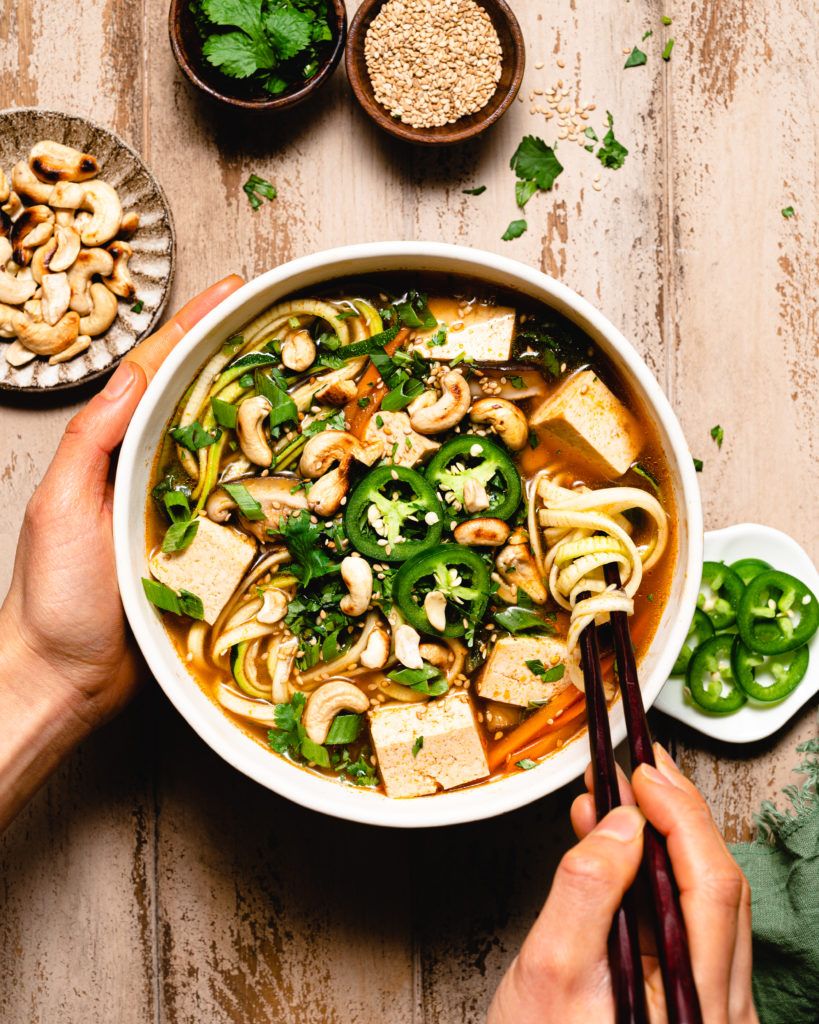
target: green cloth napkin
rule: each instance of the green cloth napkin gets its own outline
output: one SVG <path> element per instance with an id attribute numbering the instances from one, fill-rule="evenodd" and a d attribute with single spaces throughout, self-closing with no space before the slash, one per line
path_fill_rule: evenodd
<path id="1" fill-rule="evenodd" d="M 754 998 L 762 1024 L 817 1024 L 819 1020 L 819 756 L 819 739 L 797 746 L 797 752 L 808 755 L 795 771 L 807 774 L 807 781 L 800 787 L 792 785 L 783 789 L 792 807 L 781 811 L 773 803 L 765 802 L 756 820 L 759 830 L 755 842 L 732 845 L 732 852 L 748 878 L 752 892 L 754 970 L 753 975 Z"/>

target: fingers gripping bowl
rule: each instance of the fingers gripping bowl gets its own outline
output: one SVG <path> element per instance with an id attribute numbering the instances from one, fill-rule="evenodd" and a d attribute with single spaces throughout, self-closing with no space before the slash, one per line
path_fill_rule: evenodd
<path id="1" fill-rule="evenodd" d="M 574 643 L 584 621 L 622 606 L 632 611 L 645 702 L 650 705 L 670 671 L 694 608 L 702 553 L 701 509 L 693 465 L 679 426 L 655 380 L 625 339 L 585 301 L 546 276 L 502 257 L 454 246 L 395 242 L 348 247 L 294 261 L 247 284 L 195 328 L 156 375 L 128 431 L 118 467 L 114 516 L 119 583 L 129 621 L 152 670 L 176 707 L 220 756 L 262 784 L 306 806 L 351 820 L 397 826 L 442 825 L 488 817 L 520 806 L 577 778 L 588 761 Z M 611 593 L 596 585 L 602 563 L 620 564 L 624 592 Z M 223 542 L 235 551 L 230 572 L 210 569 Z M 618 703 L 611 708 L 615 741 L 625 734 Z M 454 773 L 440 770 L 451 755 Z"/>

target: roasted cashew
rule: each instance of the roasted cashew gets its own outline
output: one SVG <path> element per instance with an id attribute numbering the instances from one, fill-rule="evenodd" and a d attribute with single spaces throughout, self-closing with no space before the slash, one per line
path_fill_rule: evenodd
<path id="1" fill-rule="evenodd" d="M 435 403 L 416 410 L 409 415 L 412 428 L 422 434 L 433 434 L 452 428 L 460 422 L 469 410 L 471 402 L 470 386 L 459 370 L 450 370 L 439 377 L 442 393 Z"/>
<path id="2" fill-rule="evenodd" d="M 383 668 L 389 659 L 390 649 L 390 640 L 387 631 L 381 627 L 376 627 L 371 631 L 365 648 L 360 657 L 360 662 L 363 667 L 373 669 Z"/>
<path id="3" fill-rule="evenodd" d="M 131 278 L 128 263 L 133 251 L 129 243 L 121 240 L 117 240 L 107 245 L 107 250 L 112 256 L 114 261 L 113 272 L 109 277 L 105 278 L 103 283 L 116 295 L 122 298 L 131 299 L 135 296 L 135 287 Z"/>
<path id="4" fill-rule="evenodd" d="M 90 290 L 91 278 L 96 274 L 103 276 L 109 276 L 113 269 L 113 257 L 105 250 L 100 248 L 82 249 L 68 273 L 71 290 L 71 301 L 70 308 L 84 316 L 91 313 L 93 306 Z"/>
<path id="5" fill-rule="evenodd" d="M 324 744 L 335 716 L 344 710 L 361 714 L 369 709 L 369 700 L 365 693 L 354 684 L 345 680 L 330 680 L 317 688 L 309 697 L 304 711 L 303 724 L 308 737 L 315 743 Z"/>
<path id="6" fill-rule="evenodd" d="M 52 140 L 42 140 L 34 145 L 30 152 L 29 164 L 33 172 L 41 181 L 54 183 L 62 181 L 79 182 L 93 177 L 100 171 L 97 159 L 91 155 L 64 145 Z"/>
<path id="7" fill-rule="evenodd" d="M 504 582 L 514 591 L 518 589 L 524 591 L 537 605 L 545 604 L 548 598 L 547 592 L 528 543 L 528 536 L 525 530 L 517 529 L 510 537 L 507 545 L 496 556 L 495 565 Z"/>
<path id="8" fill-rule="evenodd" d="M 504 443 L 510 450 L 518 451 L 524 448 L 529 436 L 528 422 L 522 411 L 510 401 L 504 399 L 486 397 L 475 402 L 470 411 L 470 418 L 473 423 L 487 425 Z"/>
<path id="9" fill-rule="evenodd" d="M 93 282 L 90 286 L 91 309 L 88 315 L 84 316 L 80 319 L 80 333 L 95 337 L 105 332 L 115 320 L 118 310 L 117 298 L 101 282 Z"/>
<path id="10" fill-rule="evenodd" d="M 419 650 L 420 634 L 412 627 L 406 624 L 400 624 L 394 632 L 394 641 L 395 655 L 398 661 L 406 667 L 412 669 L 419 669 L 423 667 L 423 661 Z"/>
<path id="11" fill-rule="evenodd" d="M 341 577 L 350 592 L 342 598 L 339 605 L 341 611 L 346 615 L 353 617 L 357 617 L 365 613 L 369 607 L 372 596 L 373 582 L 372 568 L 364 558 L 353 556 L 346 556 L 341 563 Z"/>
<path id="12" fill-rule="evenodd" d="M 119 230 L 122 218 L 122 207 L 116 190 L 105 181 L 98 179 L 86 183 L 81 209 L 90 211 L 92 215 L 90 222 L 81 229 L 81 236 L 83 244 L 90 247 L 100 246 L 112 240 Z"/>
<path id="13" fill-rule="evenodd" d="M 272 405 L 264 395 L 257 395 L 241 402 L 238 408 L 236 432 L 238 441 L 243 453 L 255 465 L 269 467 L 273 458 L 273 454 L 264 431 L 264 423 L 271 411 Z"/>
<path id="14" fill-rule="evenodd" d="M 447 623 L 446 614 L 447 602 L 445 594 L 438 590 L 433 590 L 428 592 L 424 600 L 423 607 L 430 625 L 437 631 L 442 632 L 446 629 Z"/>
<path id="15" fill-rule="evenodd" d="M 299 372 L 306 370 L 312 365 L 316 357 L 316 344 L 306 329 L 299 329 L 284 340 L 281 347 L 281 358 L 283 365 L 289 369 Z"/>

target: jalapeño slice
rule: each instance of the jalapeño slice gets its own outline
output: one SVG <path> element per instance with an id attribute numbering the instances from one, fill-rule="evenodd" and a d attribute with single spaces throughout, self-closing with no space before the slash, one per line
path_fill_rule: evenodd
<path id="1" fill-rule="evenodd" d="M 764 655 L 751 651 L 738 635 L 734 642 L 732 654 L 732 665 L 736 680 L 747 695 L 759 701 L 766 702 L 779 701 L 793 691 L 806 674 L 809 662 L 809 652 L 806 644 L 792 651 L 775 655 Z"/>
<path id="2" fill-rule="evenodd" d="M 804 583 L 787 573 L 768 569 L 756 576 L 746 588 L 739 605 L 737 623 L 743 643 L 752 651 L 766 655 L 782 654 L 796 649 L 809 641 L 819 626 L 819 608 L 816 597 Z"/>
<path id="3" fill-rule="evenodd" d="M 732 625 L 736 620 L 738 606 L 744 590 L 742 579 L 729 567 L 720 562 L 704 561 L 700 589 L 697 599 L 697 607 L 706 613 L 715 629 L 722 630 Z"/>
<path id="4" fill-rule="evenodd" d="M 367 557 L 386 562 L 401 562 L 440 542 L 443 525 L 443 511 L 434 489 L 419 473 L 407 467 L 395 466 L 380 466 L 368 473 L 355 488 L 349 498 L 344 513 L 344 524 L 348 539 L 354 548 Z"/>
<path id="5" fill-rule="evenodd" d="M 685 674 L 689 662 L 695 650 L 704 642 L 714 636 L 714 627 L 709 618 L 704 612 L 697 608 L 694 613 L 693 619 L 689 628 L 686 640 L 672 668 L 672 674 L 679 675 Z"/>
<path id="6" fill-rule="evenodd" d="M 710 712 L 722 714 L 735 711 L 748 700 L 734 677 L 731 657 L 735 637 L 729 633 L 715 636 L 701 644 L 694 652 L 689 662 L 686 677 L 686 682 L 692 698 L 699 707 Z"/>
<path id="7" fill-rule="evenodd" d="M 403 564 L 396 574 L 393 587 L 394 600 L 409 624 L 422 633 L 456 637 L 461 636 L 471 627 L 479 622 L 486 608 L 490 590 L 490 572 L 482 557 L 471 548 L 445 543 L 418 554 Z M 432 591 L 439 591 L 446 599 L 446 629 L 437 631 L 431 624 L 424 609 L 425 597 Z"/>
<path id="8" fill-rule="evenodd" d="M 448 441 L 431 459 L 426 470 L 426 479 L 441 492 L 445 500 L 447 516 L 457 522 L 476 516 L 508 519 L 518 508 L 522 492 L 520 477 L 511 458 L 503 448 L 487 438 L 472 434 L 465 434 Z M 470 491 L 488 499 L 488 505 L 470 512 L 464 507 L 469 503 Z"/>
<path id="9" fill-rule="evenodd" d="M 745 585 L 762 572 L 774 568 L 767 562 L 759 558 L 748 557 L 736 561 L 730 564 L 730 568 L 739 575 Z"/>

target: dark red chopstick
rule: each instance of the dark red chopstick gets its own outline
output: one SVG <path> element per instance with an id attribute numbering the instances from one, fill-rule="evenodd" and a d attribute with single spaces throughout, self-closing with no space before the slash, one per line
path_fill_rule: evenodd
<path id="1" fill-rule="evenodd" d="M 580 635 L 581 663 L 584 677 L 589 740 L 594 781 L 594 791 L 597 820 L 601 820 L 612 808 L 621 805 L 609 725 L 608 712 L 603 684 L 596 625 L 593 620 Z M 615 999 L 617 1024 L 648 1024 L 644 982 L 639 945 L 637 908 L 633 888 L 627 894 L 615 917 L 609 937 L 609 962 Z"/>
<path id="2" fill-rule="evenodd" d="M 643 868 L 651 893 L 655 919 L 655 932 L 670 1024 L 702 1024 L 702 1015 L 693 975 L 687 936 L 680 905 L 678 892 L 664 838 L 650 825 L 645 826 Z M 612 612 L 611 619 L 618 676 L 627 728 L 632 770 L 641 764 L 656 765 L 638 678 L 635 658 L 626 612 Z M 619 570 L 614 562 L 604 568 L 606 583 L 619 588 L 621 584 Z"/>

